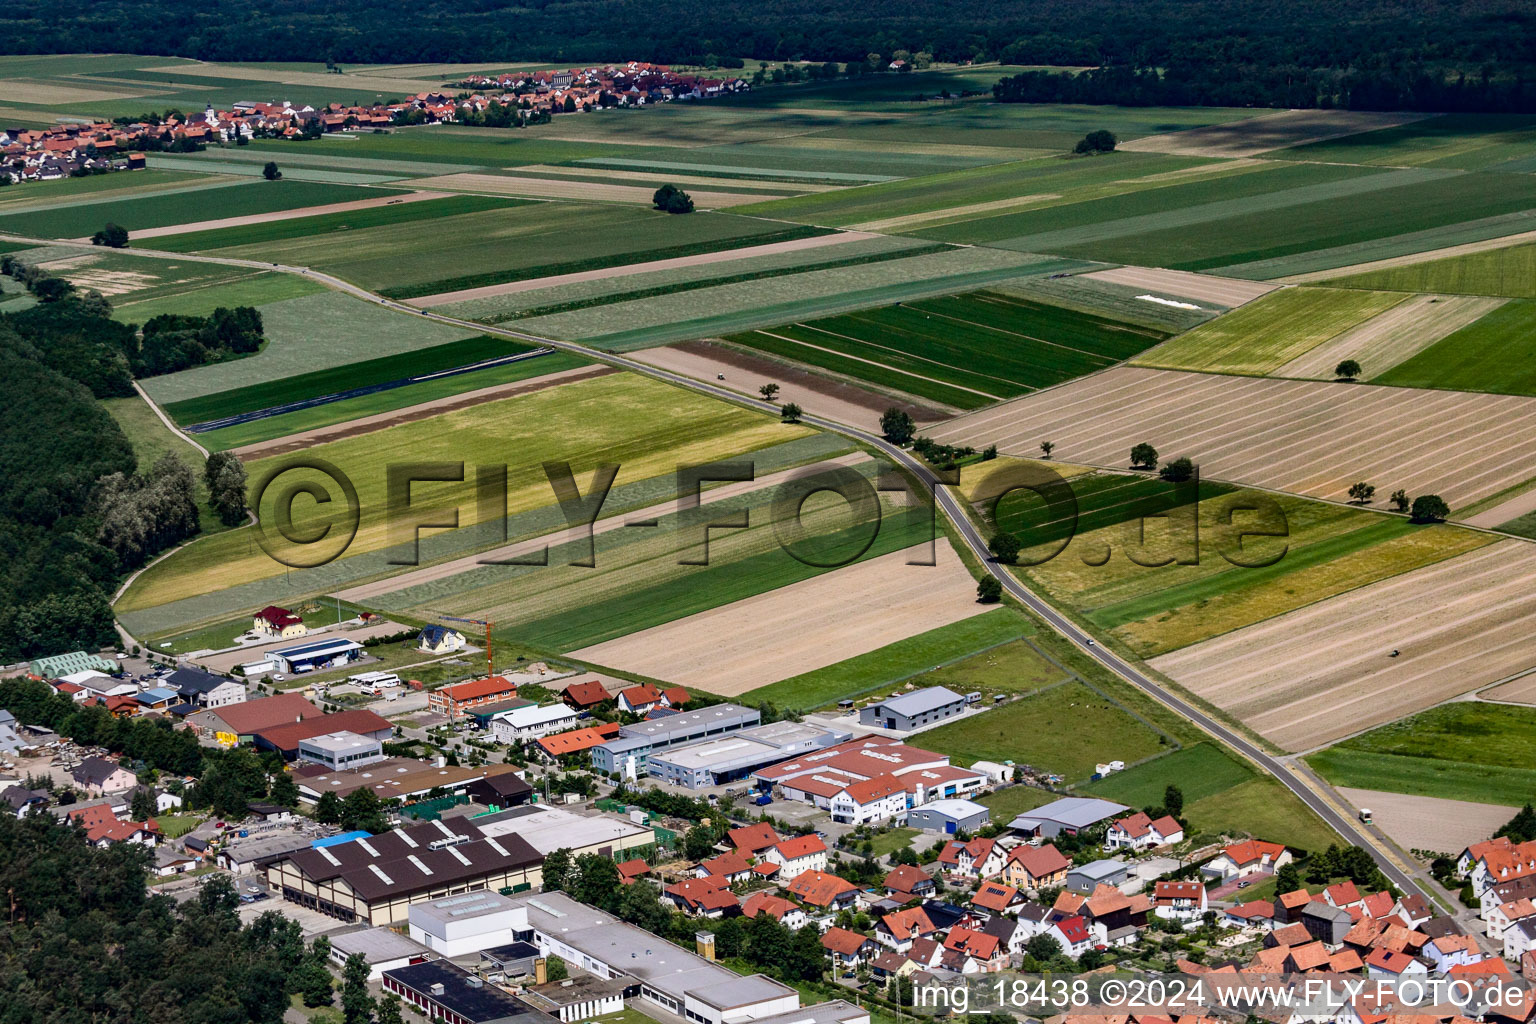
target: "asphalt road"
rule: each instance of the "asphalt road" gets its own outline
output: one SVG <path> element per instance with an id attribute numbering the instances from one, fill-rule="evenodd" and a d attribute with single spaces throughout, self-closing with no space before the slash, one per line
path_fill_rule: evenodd
<path id="1" fill-rule="evenodd" d="M 1243 755 L 1273 776 L 1349 843 L 1369 850 L 1384 874 L 1405 894 L 1420 894 L 1434 902 L 1429 889 L 1385 852 L 1376 838 L 1339 812 L 1302 779 L 1300 772 L 1173 693 L 1104 647 L 1028 589 L 1003 567 L 992 561 L 985 541 L 952 494 L 942 486 L 927 465 L 882 437 L 836 422 L 806 415 L 803 422 L 874 447 L 915 476 L 931 493 L 974 556 L 1006 591 L 1103 666 Z M 136 249 L 120 251 L 145 257 L 216 263 L 302 275 L 360 299 L 406 314 L 537 345 L 568 351 L 726 401 L 772 414 L 779 413 L 779 406 L 615 354 L 573 343 L 459 319 L 405 305 L 319 271 L 306 268 L 243 260 Z M 74 245 L 91 250 L 91 245 L 0 234 L 0 239 L 51 245 Z"/>

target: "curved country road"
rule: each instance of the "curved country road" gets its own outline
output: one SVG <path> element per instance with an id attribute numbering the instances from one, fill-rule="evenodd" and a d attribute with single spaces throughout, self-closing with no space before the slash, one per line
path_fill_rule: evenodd
<path id="1" fill-rule="evenodd" d="M 1274 777 L 1349 843 L 1368 849 L 1384 874 L 1405 894 L 1419 894 L 1434 903 L 1433 886 L 1421 872 L 1405 870 L 1374 835 L 1340 812 L 1304 779 L 1302 770 L 1273 755 L 1177 695 L 1095 641 L 991 559 L 986 542 L 956 500 L 923 462 L 879 436 L 826 419 L 805 415 L 803 422 L 856 440 L 877 449 L 918 478 L 926 486 L 975 557 L 1006 591 L 1088 655 L 1117 675 L 1233 749 Z M 616 354 L 582 345 L 442 315 L 387 298 L 314 269 L 248 260 L 129 248 L 113 253 L 182 261 L 211 263 L 301 275 L 355 297 L 402 313 L 536 345 L 564 350 L 736 404 L 775 414 L 779 406 Z M 51 246 L 73 246 L 91 250 L 91 244 L 0 234 L 0 240 Z"/>

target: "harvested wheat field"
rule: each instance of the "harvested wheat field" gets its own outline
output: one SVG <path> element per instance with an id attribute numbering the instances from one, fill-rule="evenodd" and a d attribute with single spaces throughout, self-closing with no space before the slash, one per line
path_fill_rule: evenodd
<path id="1" fill-rule="evenodd" d="M 893 552 L 776 590 L 570 653 L 573 658 L 686 686 L 694 686 L 728 697 L 850 658 L 989 610 L 976 600 L 975 582 L 945 539 L 936 543 L 937 566 L 907 565 L 908 558 L 926 558 L 926 545 Z"/>
<path id="2" fill-rule="evenodd" d="M 1506 299 L 1476 296 L 1421 295 L 1401 303 L 1311 350 L 1273 371 L 1273 376 L 1325 380 L 1333 380 L 1335 368 L 1345 359 L 1353 359 L 1361 365 L 1364 379 L 1373 378 L 1504 304 Z"/>
<path id="3" fill-rule="evenodd" d="M 1166 459 L 1187 455 L 1200 465 L 1204 476 L 1332 500 L 1345 500 L 1353 482 L 1371 481 L 1381 499 L 1400 487 L 1411 495 L 1440 494 L 1455 510 L 1505 490 L 1536 474 L 1536 398 L 1246 377 L 1119 366 L 1081 380 L 958 418 L 931 431 L 934 440 L 983 447 L 995 443 L 1004 454 L 1033 455 L 1042 440 L 1055 441 L 1058 460 L 1108 468 L 1126 468 L 1133 445 L 1148 441 Z"/>
<path id="4" fill-rule="evenodd" d="M 1286 750 L 1308 750 L 1410 714 L 1459 694 L 1536 667 L 1536 592 L 1529 583 L 1536 572 L 1536 545 L 1505 541 L 1335 597 L 1151 660 L 1149 664 L 1198 696 L 1221 708 Z"/>
<path id="5" fill-rule="evenodd" d="M 1487 839 L 1513 816 L 1513 809 L 1507 806 L 1340 787 L 1338 792 L 1357 809 L 1371 809 L 1374 825 L 1405 850 L 1431 850 L 1455 854 L 1472 844 Z"/>
<path id="6" fill-rule="evenodd" d="M 1481 699 L 1492 702 L 1525 704 L 1536 705 L 1536 672 L 1482 691 L 1477 695 Z"/>
<path id="7" fill-rule="evenodd" d="M 160 279 L 153 274 L 126 270 L 109 270 L 94 266 L 100 261 L 98 256 L 87 253 L 36 264 L 42 269 L 62 277 L 81 290 L 94 290 L 109 297 L 135 292 L 159 283 Z"/>
<path id="8" fill-rule="evenodd" d="M 919 423 L 932 423 L 950 417 L 956 410 L 940 410 L 906 395 L 901 398 L 816 374 L 806 368 L 796 367 L 718 343 L 697 341 L 638 351 L 633 356 L 637 361 L 757 398 L 760 385 L 773 381 L 781 386 L 776 402 L 799 404 L 807 414 L 822 417 L 865 430 L 877 429 L 882 414 L 893 405 L 904 409 Z"/>
<path id="9" fill-rule="evenodd" d="M 1086 274 L 1083 277 L 1160 293 L 1182 299 L 1230 308 L 1237 307 L 1279 287 L 1273 283 L 1242 280 L 1168 269 L 1125 266 Z"/>
<path id="10" fill-rule="evenodd" d="M 423 188 L 508 196 L 642 204 L 651 205 L 655 189 L 647 186 L 616 185 L 573 179 L 545 179 L 466 172 L 421 179 L 414 183 Z M 688 192 L 700 209 L 712 209 L 760 202 L 785 197 L 777 194 L 747 193 L 696 190 Z"/>
<path id="11" fill-rule="evenodd" d="M 1428 114 L 1325 110 L 1286 110 L 1238 121 L 1149 136 L 1119 144 L 1118 149 L 1130 151 L 1219 158 L 1248 157 L 1271 151 L 1409 123 L 1426 118 Z"/>

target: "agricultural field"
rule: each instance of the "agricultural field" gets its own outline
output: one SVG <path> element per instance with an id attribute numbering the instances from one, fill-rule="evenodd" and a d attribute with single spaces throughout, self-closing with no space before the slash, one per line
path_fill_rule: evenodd
<path id="1" fill-rule="evenodd" d="M 1515 299 L 1501 305 L 1373 379 L 1375 383 L 1536 396 L 1536 333 L 1531 328 L 1536 319 L 1536 299 Z"/>
<path id="2" fill-rule="evenodd" d="M 1392 369 L 1481 319 L 1503 304 L 1505 300 L 1491 297 L 1459 295 L 1414 295 L 1383 312 L 1311 349 L 1270 372 L 1275 376 L 1325 380 L 1335 379 L 1336 368 L 1345 360 L 1354 360 L 1361 368 L 1359 378 L 1378 383 L 1386 383 Z M 1437 382 L 1428 386 L 1451 386 Z"/>
<path id="3" fill-rule="evenodd" d="M 782 323 L 794 318 L 813 318 L 989 287 L 1002 282 L 1069 270 L 1081 266 L 1075 262 L 981 248 L 946 248 L 938 252 L 921 248 L 899 258 L 819 269 L 812 266 L 803 273 L 732 282 L 684 292 L 671 291 L 654 296 L 531 317 L 520 321 L 519 328 L 543 336 L 581 340 L 612 351 L 623 351 L 686 340 L 715 337 Z"/>
<path id="4" fill-rule="evenodd" d="M 783 425 L 762 415 L 735 408 L 627 374 L 611 374 L 496 402 L 491 402 L 320 446 L 313 452 L 349 475 L 359 492 L 362 522 L 347 552 L 350 557 L 378 552 L 396 543 L 386 530 L 384 466 L 406 451 L 419 461 L 444 460 L 498 464 L 510 462 L 507 513 L 513 514 L 550 504 L 554 498 L 540 464 L 545 457 L 570 461 L 583 487 L 596 463 L 619 462 L 621 484 L 673 473 L 679 464 L 708 462 L 719 456 L 744 453 L 811 433 L 806 428 Z M 281 575 L 284 567 L 245 539 L 227 535 L 193 545 L 146 571 L 123 597 L 118 610 L 130 612 Z M 480 513 L 471 482 L 459 485 L 418 486 L 418 502 L 461 502 L 460 527 L 474 527 Z M 257 461 L 249 466 L 253 488 L 272 465 Z M 295 478 L 309 471 L 292 470 Z"/>
<path id="5" fill-rule="evenodd" d="M 380 189 L 284 179 L 270 182 L 262 180 L 209 190 L 170 193 L 162 192 L 59 208 L 37 209 L 0 215 L 0 230 L 37 237 L 62 239 L 88 237 L 108 222 L 117 223 L 132 232 L 221 217 L 251 216 L 379 197 Z M 118 172 L 125 177 L 134 172 Z"/>
<path id="6" fill-rule="evenodd" d="M 926 546 L 888 553 L 776 589 L 571 652 L 571 656 L 586 663 L 734 697 L 789 677 L 821 669 L 847 657 L 865 654 L 909 638 L 936 626 L 948 626 L 989 610 L 976 600 L 975 582 L 946 540 L 937 543 L 936 566 L 910 563 L 927 557 Z"/>
<path id="7" fill-rule="evenodd" d="M 959 408 L 973 408 L 1111 366 L 1165 337 L 1159 332 L 995 292 L 981 292 L 908 302 L 895 306 L 725 336 L 725 341 Z"/>
<path id="8" fill-rule="evenodd" d="M 1167 785 L 1175 785 L 1180 789 L 1187 805 L 1224 792 L 1256 777 L 1254 770 L 1210 742 L 1201 742 L 1157 757 L 1087 784 L 1081 789 L 1085 794 L 1116 801 L 1135 808 L 1162 806 Z"/>
<path id="9" fill-rule="evenodd" d="M 1524 541 L 1504 540 L 1325 600 L 1151 660 L 1152 667 L 1244 723 L 1285 750 L 1311 750 L 1533 667 L 1529 631 L 1536 609 L 1529 582 L 1536 565 L 1536 549 Z"/>
<path id="10" fill-rule="evenodd" d="M 208 494 L 203 479 L 205 459 L 196 449 L 171 432 L 142 398 L 136 396 L 103 400 L 103 405 L 120 427 L 132 445 L 139 472 L 146 471 L 167 454 L 171 454 L 187 465 L 194 478 L 194 496 L 198 507 L 200 532 L 206 535 L 227 529 L 207 505 Z"/>
<path id="11" fill-rule="evenodd" d="M 747 695 L 752 702 L 770 701 L 782 707 L 805 711 L 831 706 L 844 699 L 853 699 L 930 674 L 939 675 L 953 668 L 958 674 L 976 660 L 989 662 L 1016 647 L 1020 637 L 1034 633 L 1035 626 L 1019 612 L 1008 608 L 996 608 L 951 624 L 934 628 L 874 650 L 749 691 Z"/>
<path id="12" fill-rule="evenodd" d="M 1536 789 L 1536 772 L 1528 755 L 1536 738 L 1536 709 L 1465 701 L 1441 705 L 1348 739 L 1308 755 L 1306 761 L 1333 785 L 1446 799 L 1520 806 L 1530 801 Z"/>
<path id="13" fill-rule="evenodd" d="M 1100 475 L 1072 479 L 1081 517 L 1072 535 L 1072 524 L 1053 516 L 1037 498 L 1027 504 L 1013 497 L 1002 502 L 1001 524 L 1031 544 L 1020 557 L 1020 575 L 1137 657 L 1154 657 L 1420 567 L 1451 558 L 1491 542 L 1487 536 L 1449 526 L 1421 527 L 1373 513 L 1286 496 L 1275 499 L 1282 521 L 1276 525 L 1243 510 L 1263 500 L 1256 494 L 1203 483 L 1198 506 L 1165 483 Z M 1238 528 L 1285 531 L 1281 537 L 1248 536 L 1238 546 L 1227 518 Z M 1198 553 L 1189 539 L 1196 522 L 1201 533 Z"/>
<path id="14" fill-rule="evenodd" d="M 1125 146 L 1132 151 L 1164 152 L 1230 158 L 1242 158 L 1298 146 L 1322 144 L 1324 140 L 1395 127 L 1407 121 L 1417 120 L 1420 115 L 1336 110 L 1288 110 L 1134 140 Z"/>
<path id="15" fill-rule="evenodd" d="M 1364 131 L 1341 138 L 1300 145 L 1268 155 L 1280 159 L 1375 165 L 1441 167 L 1462 170 L 1531 170 L 1530 162 L 1536 158 L 1536 119 L 1528 115 L 1485 114 L 1449 114 L 1416 120 L 1408 124 Z"/>
<path id="16" fill-rule="evenodd" d="M 280 214 L 243 218 L 234 223 L 222 218 L 208 222 L 183 224 L 138 234 L 135 239 L 154 238 L 153 249 L 176 252 L 200 253 L 238 245 L 248 245 L 329 234 L 507 208 L 518 202 L 483 196 L 452 196 L 436 193 L 411 192 L 400 195 L 385 193 L 371 199 L 330 206 L 296 209 Z"/>
<path id="17" fill-rule="evenodd" d="M 1366 288 L 1394 291 L 1413 291 L 1529 298 L 1536 298 L 1536 244 L 1505 246 L 1338 277 L 1329 282 L 1337 287 Z"/>
<path id="18" fill-rule="evenodd" d="M 1000 761 L 1011 760 L 1061 776 L 1069 782 L 1085 780 L 1094 772 L 1095 764 L 1116 758 L 1130 763 L 1158 753 L 1167 742 L 1165 737 L 1081 681 L 1072 680 L 922 733 L 917 741 L 923 748 L 950 755 L 955 763 L 968 764 L 981 759 Z"/>
<path id="19" fill-rule="evenodd" d="M 1056 443 L 1055 459 L 1111 469 L 1127 467 L 1131 447 L 1147 441 L 1166 459 L 1188 455 L 1207 477 L 1339 501 L 1347 500 L 1350 485 L 1363 480 L 1377 487 L 1378 501 L 1400 487 L 1410 495 L 1439 494 L 1456 510 L 1528 481 L 1536 448 L 1536 401 L 1523 397 L 1227 376 L 1119 366 L 1086 379 L 954 419 L 928 432 L 936 441 L 982 448 L 995 443 L 1003 454 L 1034 455 L 1042 439 Z"/>
<path id="20" fill-rule="evenodd" d="M 399 299 L 506 282 L 805 236 L 812 229 L 786 229 L 781 225 L 711 212 L 676 218 L 656 211 L 617 206 L 503 203 L 504 209 L 452 214 L 431 219 L 349 230 L 345 247 L 326 235 L 231 245 L 210 251 L 216 255 L 315 267 Z"/>
<path id="21" fill-rule="evenodd" d="M 24 251 L 18 258 L 67 280 L 82 290 L 95 290 L 107 297 L 114 307 L 114 319 L 138 323 L 161 313 L 173 312 L 206 315 L 217 306 L 254 305 L 315 293 L 323 287 L 292 275 L 207 263 L 144 258 L 106 250 L 64 246 L 45 246 Z"/>
<path id="22" fill-rule="evenodd" d="M 1220 373 L 1264 375 L 1385 312 L 1405 299 L 1401 294 L 1314 288 L 1292 288 L 1275 292 L 1161 345 L 1134 360 L 1139 365 Z"/>
<path id="23" fill-rule="evenodd" d="M 220 393 L 270 385 L 277 381 L 346 367 L 356 362 L 428 349 L 476 336 L 472 330 L 414 318 L 338 292 L 325 292 L 260 305 L 266 344 L 258 353 L 236 360 L 197 367 L 144 381 L 145 390 L 160 404 L 174 405 L 190 400 L 209 399 L 194 407 L 204 413 L 216 408 L 212 403 Z M 504 351 L 509 354 L 525 347 L 506 341 Z M 217 415 L 231 415 L 244 409 L 218 410 Z"/>
<path id="24" fill-rule="evenodd" d="M 18 211 L 45 208 L 54 209 L 119 201 L 128 197 L 171 192 L 198 191 L 238 184 L 238 179 L 167 171 L 144 170 L 29 183 L 26 188 L 0 190 L 0 217 Z M 0 227 L 6 223 L 0 218 Z"/>

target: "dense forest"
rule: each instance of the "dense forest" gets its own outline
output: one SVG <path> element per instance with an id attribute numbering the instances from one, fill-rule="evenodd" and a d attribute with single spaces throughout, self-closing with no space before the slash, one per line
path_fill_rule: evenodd
<path id="1" fill-rule="evenodd" d="M 1536 10 L 1521 0 L 1367 0 L 1354 4 L 1307 0 L 1278 4 L 1255 0 L 1043 0 L 1026 5 L 979 0 L 902 0 L 873 7 L 857 0 L 565 0 L 377 0 L 180 3 L 175 0 L 98 0 L 88 5 L 55 0 L 15 0 L 0 7 L 0 53 L 133 52 L 229 61 L 336 61 L 343 63 L 540 60 L 562 62 L 640 59 L 676 63 L 717 58 L 858 60 L 873 52 L 926 51 L 943 63 L 995 58 L 1010 63 L 1169 69 L 1168 101 L 1315 105 L 1324 101 L 1354 106 L 1471 104 L 1487 79 L 1501 87 L 1487 92 L 1493 105 L 1508 109 L 1518 80 L 1536 65 Z M 1090 95 L 1121 101 L 1113 79 L 1095 83 Z M 1454 89 L 1461 74 L 1478 87 Z"/>
<path id="2" fill-rule="evenodd" d="M 237 893 L 228 878 L 211 878 L 191 900 L 178 904 L 169 896 L 152 894 L 145 889 L 146 847 L 124 842 L 100 850 L 83 842 L 77 828 L 57 823 L 50 814 L 18 818 L 0 815 L 0 883 L 7 895 L 7 913 L 0 920 L 0 985 L 4 988 L 5 1019 L 40 1023 L 84 1021 L 195 1024 L 279 1023 L 317 951 L 306 948 L 299 925 L 271 911 L 242 926 Z"/>
<path id="3" fill-rule="evenodd" d="M 260 322 L 253 310 L 218 311 L 210 318 L 164 318 L 141 344 L 138 328 L 112 319 L 110 302 L 96 292 L 77 293 L 67 282 L 20 266 L 9 257 L 0 257 L 0 270 L 22 276 L 40 303 L 28 309 L 0 316 L 0 356 L 7 370 L 0 378 L 0 458 L 0 657 L 6 661 L 80 648 L 95 649 L 117 643 L 109 600 L 122 575 L 200 530 L 194 476 L 187 464 L 169 453 L 150 466 L 140 466 L 124 432 L 97 399 L 132 396 L 135 369 L 147 372 L 197 359 L 227 358 L 260 345 Z M 244 516 L 243 506 L 230 512 L 235 522 Z"/>

